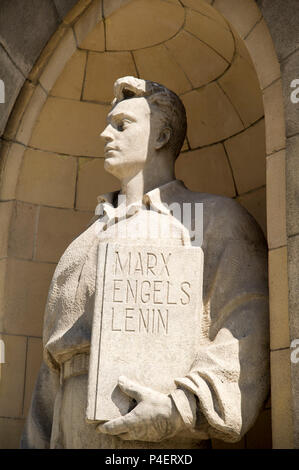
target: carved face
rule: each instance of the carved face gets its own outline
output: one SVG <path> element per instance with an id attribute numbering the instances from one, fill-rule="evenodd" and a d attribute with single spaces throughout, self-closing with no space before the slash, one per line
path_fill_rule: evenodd
<path id="1" fill-rule="evenodd" d="M 146 161 L 152 157 L 155 151 L 155 144 L 159 131 L 159 113 L 151 113 L 150 107 L 146 99 L 142 98 L 133 98 L 119 102 L 107 116 L 108 125 L 100 136 L 105 139 L 105 158 L 104 169 L 118 178 L 127 178 L 136 174 L 144 168 Z"/>

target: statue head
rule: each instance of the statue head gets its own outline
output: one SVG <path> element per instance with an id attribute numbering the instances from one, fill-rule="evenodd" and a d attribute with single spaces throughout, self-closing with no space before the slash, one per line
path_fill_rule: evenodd
<path id="1" fill-rule="evenodd" d="M 129 177 L 141 170 L 148 165 L 159 166 L 159 160 L 166 159 L 174 165 L 175 160 L 179 154 L 185 138 L 187 125 L 185 108 L 178 96 L 164 86 L 157 83 L 132 77 L 124 77 L 117 80 L 114 85 L 114 99 L 112 103 L 112 108 L 107 117 L 108 124 L 101 135 L 105 140 L 105 169 L 120 178 Z"/>

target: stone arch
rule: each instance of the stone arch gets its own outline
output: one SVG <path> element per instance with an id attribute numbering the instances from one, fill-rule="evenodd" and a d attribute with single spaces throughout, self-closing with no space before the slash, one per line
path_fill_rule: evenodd
<path id="1" fill-rule="evenodd" d="M 198 174 L 204 169 L 214 187 L 208 186 L 203 189 L 236 198 L 256 217 L 266 233 L 264 214 L 265 194 L 267 189 L 267 231 L 269 247 L 274 249 L 279 245 L 285 224 L 284 163 L 284 121 L 279 66 L 269 32 L 260 12 L 253 0 L 238 2 L 231 0 L 152 0 L 162 13 L 170 7 L 172 21 L 165 22 L 161 37 L 155 37 L 154 44 L 140 25 L 139 31 L 143 41 L 142 48 L 124 44 L 125 36 L 120 40 L 114 32 L 122 22 L 120 11 L 129 20 L 136 0 L 111 1 L 87 0 L 80 2 L 72 9 L 45 48 L 26 81 L 4 133 L 5 141 L 2 157 L 1 200 L 6 202 L 1 207 L 5 216 L 7 257 L 0 261 L 1 270 L 6 277 L 6 295 L 10 296 L 3 310 L 2 331 L 16 336 L 20 334 L 27 336 L 27 340 L 18 346 L 27 358 L 24 396 L 20 380 L 17 404 L 11 411 L 11 416 L 22 417 L 28 408 L 35 375 L 39 364 L 34 358 L 40 357 L 42 312 L 50 280 L 57 261 L 66 245 L 84 226 L 91 217 L 96 194 L 85 190 L 96 171 L 102 175 L 100 151 L 94 136 L 96 131 L 94 123 L 100 128 L 110 100 L 109 91 L 104 89 L 100 97 L 92 86 L 92 77 L 99 78 L 99 55 L 109 49 L 105 59 L 108 63 L 114 53 L 120 67 L 117 74 L 138 74 L 140 68 L 144 77 L 167 83 L 174 73 L 189 115 L 191 125 L 177 169 L 192 190 L 205 185 L 205 179 L 193 181 L 192 175 L 194 171 L 184 174 L 183 158 Z M 196 39 L 196 29 L 198 22 L 208 30 L 212 25 L 223 40 L 221 52 L 211 36 L 199 39 L 205 53 L 215 53 L 217 57 L 217 70 L 212 70 L 205 80 L 187 62 L 184 67 L 177 56 L 179 48 L 178 37 L 188 44 Z M 203 105 L 210 100 L 221 101 L 223 118 L 229 116 L 231 128 L 222 135 L 219 123 L 213 134 L 203 143 L 194 124 L 194 105 Z M 247 84 L 257 103 L 243 103 L 240 91 L 232 85 L 239 76 L 245 81 L 254 65 L 262 92 L 263 104 L 259 95 L 253 74 Z M 241 164 L 238 159 L 239 149 L 253 144 L 257 139 L 260 144 L 256 164 L 247 166 L 247 154 Z M 168 61 L 168 76 L 166 67 L 161 78 L 145 76 L 150 68 L 151 61 L 163 64 L 163 58 Z M 116 180 L 106 175 L 96 182 L 101 183 L 102 193 L 116 188 Z M 55 118 L 70 115 L 72 132 L 66 140 L 65 128 Z M 30 299 L 17 294 L 17 288 L 27 290 L 30 284 Z M 60 235 L 55 238 L 54 223 L 61 227 Z M 75 121 L 79 118 L 87 121 L 83 128 Z M 57 182 L 56 187 L 43 184 L 47 180 Z M 80 87 L 79 81 L 88 83 L 88 73 L 90 86 Z M 233 61 L 237 51 L 242 64 Z M 265 429 L 265 420 L 257 424 L 261 430 Z M 207 122 L 214 123 L 215 116 L 207 117 Z M 263 139 L 266 135 L 266 161 Z M 113 16 L 117 18 L 115 26 L 110 20 Z M 229 36 L 233 39 L 233 51 L 231 50 Z M 148 0 L 139 0 L 139 4 L 147 4 Z M 183 25 L 188 27 L 187 32 L 182 33 Z M 80 139 L 78 132 L 84 133 L 84 139 Z M 73 86 L 66 85 L 71 77 Z M 23 233 L 26 220 L 27 232 Z M 214 171 L 221 166 L 221 172 Z M 77 101 L 81 103 L 79 112 Z M 20 243 L 20 233 L 24 234 Z"/>

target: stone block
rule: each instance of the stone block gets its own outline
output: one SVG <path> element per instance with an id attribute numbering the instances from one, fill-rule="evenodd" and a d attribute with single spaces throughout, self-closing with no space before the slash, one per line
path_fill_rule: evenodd
<path id="1" fill-rule="evenodd" d="M 77 0 L 74 7 L 67 13 L 63 20 L 64 23 L 69 25 L 74 23 L 78 18 L 88 7 L 91 4 L 92 0 Z"/>
<path id="2" fill-rule="evenodd" d="M 124 6 L 132 0 L 103 0 L 103 8 L 104 18 L 108 18 L 111 14 L 119 9 L 119 8 Z"/>
<path id="3" fill-rule="evenodd" d="M 267 156 L 285 147 L 285 121 L 283 100 L 281 80 L 279 80 L 271 85 L 264 91 L 263 96 L 265 117 L 266 135 L 266 148 Z"/>
<path id="4" fill-rule="evenodd" d="M 299 87 L 299 50 L 293 54 L 281 64 L 282 76 L 282 80 L 284 99 L 285 116 L 286 124 L 286 129 L 287 137 L 299 133 L 299 91 L 297 91 Z M 297 83 L 295 88 L 290 86 L 295 79 L 297 79 Z M 297 103 L 292 102 L 295 97 Z M 295 92 L 294 98 L 290 96 Z"/>
<path id="5" fill-rule="evenodd" d="M 111 107 L 97 104 L 50 97 L 47 101 L 41 113 L 38 121 L 33 132 L 30 144 L 34 147 L 55 152 L 64 153 L 69 155 L 102 157 L 104 145 L 102 139 L 98 136 L 106 126 L 106 116 Z"/>
<path id="6" fill-rule="evenodd" d="M 261 188 L 256 190 L 240 196 L 237 199 L 240 204 L 254 217 L 259 224 L 263 231 L 266 238 L 267 231 L 266 212 L 266 188 Z"/>
<path id="7" fill-rule="evenodd" d="M 188 8 L 190 8 L 200 13 L 204 16 L 206 16 L 212 19 L 228 29 L 229 29 L 229 27 L 226 21 L 221 13 L 220 13 L 214 8 L 208 4 L 204 2 L 196 0 L 182 0 L 182 3 Z"/>
<path id="8" fill-rule="evenodd" d="M 272 439 L 271 416 L 271 409 L 262 411 L 254 425 L 249 431 L 246 436 L 246 449 L 272 449 Z"/>
<path id="9" fill-rule="evenodd" d="M 223 58 L 208 45 L 205 44 L 189 33 L 183 30 L 173 38 L 165 43 L 166 47 L 175 58 L 177 62 L 186 74 L 194 87 L 197 88 L 207 84 L 222 75 L 228 66 L 228 62 Z"/>
<path id="10" fill-rule="evenodd" d="M 263 101 L 258 79 L 255 71 L 253 67 L 249 65 L 247 61 L 240 56 L 237 55 L 230 68 L 226 72 L 218 81 L 221 87 L 231 101 L 240 116 L 245 127 L 249 126 L 263 116 L 264 112 L 263 105 Z"/>
<path id="11" fill-rule="evenodd" d="M 0 259 L 3 258 L 7 257 L 8 253 L 9 234 L 10 230 L 12 215 L 13 214 L 14 202 L 9 201 L 11 202 L 0 202 L 0 213 L 1 227 L 0 250 Z"/>
<path id="12" fill-rule="evenodd" d="M 120 185 L 119 181 L 109 173 L 104 170 L 104 159 L 100 159 L 80 158 L 79 165 L 77 187 L 76 208 L 78 209 L 94 211 L 97 204 L 97 197 L 102 194 L 119 189 Z"/>
<path id="13" fill-rule="evenodd" d="M 33 253 L 34 242 L 37 211 L 37 206 L 17 201 L 14 204 L 14 205 L 9 236 L 9 256 L 14 256 L 19 258 L 32 259 Z"/>
<path id="14" fill-rule="evenodd" d="M 41 207 L 40 209 L 36 246 L 35 259 L 39 261 L 58 262 L 63 253 L 72 240 L 74 239 L 87 228 L 87 224 L 92 218 L 95 213 L 89 212 L 82 212 L 66 209 L 59 209 L 47 207 Z"/>
<path id="15" fill-rule="evenodd" d="M 28 149 L 25 153 L 22 168 L 20 175 L 17 196 L 23 201 L 39 204 L 49 205 L 59 207 L 67 207 L 72 208 L 74 204 L 77 164 L 76 159 L 72 157 L 57 155 L 51 153 Z"/>
<path id="16" fill-rule="evenodd" d="M 26 3 L 26 8 L 22 0 L 16 0 L 12 2 L 9 0 L 3 0 L 1 3 L 0 32 L 1 42 L 15 62 L 23 71 L 24 75 L 28 74 L 40 53 L 58 26 L 59 20 L 55 7 L 51 0 L 32 0 Z"/>
<path id="17" fill-rule="evenodd" d="M 243 130 L 244 126 L 232 105 L 221 89 L 215 82 L 197 91 L 192 91 L 187 93 L 182 96 L 182 100 L 186 108 L 188 123 L 188 128 L 187 135 L 191 148 L 208 145 L 225 139 Z"/>
<path id="18" fill-rule="evenodd" d="M 255 66 L 259 79 L 261 88 L 263 89 L 274 81 L 280 77 L 280 69 L 273 43 L 268 27 L 264 20 L 261 20 L 250 33 L 246 39 L 245 42 Z"/>
<path id="19" fill-rule="evenodd" d="M 184 153 L 180 155 L 176 162 L 176 174 L 177 178 L 181 179 L 190 190 L 217 194 L 229 197 L 235 196 L 235 191 L 233 179 L 228 161 L 222 144 L 219 144 L 201 149 Z"/>
<path id="20" fill-rule="evenodd" d="M 44 312 L 48 291 L 55 267 L 55 264 L 44 263 L 13 259 L 9 259 L 6 276 L 3 323 L 3 331 L 10 334 L 27 335 L 41 337 L 42 333 L 43 319 Z"/>
<path id="21" fill-rule="evenodd" d="M 51 57 L 59 45 L 60 42 L 67 30 L 67 26 L 63 23 L 59 25 L 59 26 L 51 37 L 51 38 L 43 49 L 36 62 L 35 63 L 28 76 L 28 79 L 35 84 L 36 84 L 40 76 Z"/>
<path id="22" fill-rule="evenodd" d="M 73 31 L 70 27 L 69 29 L 66 29 L 65 33 L 51 56 L 48 62 L 45 66 L 39 78 L 39 81 L 45 90 L 49 92 L 50 91 L 63 70 L 66 63 L 68 59 L 72 56 L 76 49 L 76 43 Z"/>
<path id="23" fill-rule="evenodd" d="M 22 118 L 16 136 L 17 141 L 27 145 L 30 139 L 33 128 L 40 113 L 42 108 L 46 102 L 47 96 L 45 92 L 40 85 L 37 85 L 31 97 L 30 101 L 27 106 Z"/>
<path id="24" fill-rule="evenodd" d="M 105 29 L 104 22 L 100 21 L 91 31 L 85 38 L 81 44 L 80 43 L 80 48 L 89 50 L 94 51 L 101 52 L 105 51 Z"/>
<path id="25" fill-rule="evenodd" d="M 20 445 L 20 441 L 23 430 L 25 423 L 24 419 L 0 418 L 0 449 L 19 449 Z"/>
<path id="26" fill-rule="evenodd" d="M 197 37 L 206 44 L 210 46 L 214 50 L 229 63 L 231 63 L 235 49 L 233 36 L 231 32 L 213 19 L 203 15 L 198 12 L 191 10 L 187 10 L 186 21 L 184 29 Z"/>
<path id="27" fill-rule="evenodd" d="M 64 18 L 70 10 L 74 7 L 78 0 L 53 0 L 55 5 L 56 9 L 57 10 L 61 20 L 65 19 Z"/>
<path id="28" fill-rule="evenodd" d="M 82 42 L 84 41 L 87 36 L 96 26 L 102 19 L 102 0 L 94 0 L 84 13 L 80 16 L 78 20 L 74 25 L 75 36 L 76 36 L 78 46 L 81 47 Z"/>
<path id="29" fill-rule="evenodd" d="M 0 58 L 1 80 L 3 80 L 5 89 L 5 102 L 0 104 L 0 135 L 2 135 L 4 131 L 8 118 L 14 105 L 15 101 L 24 82 L 25 78 L 19 70 L 14 64 L 9 57 L 6 52 L 0 44 Z M 1 14 L 1 18 L 4 16 Z M 1 19 L 0 22 L 1 25 Z"/>
<path id="30" fill-rule="evenodd" d="M 123 7 L 116 10 L 111 15 L 106 18 L 106 44 L 107 50 L 132 50 L 152 46 L 163 42 L 176 34 L 183 25 L 184 21 L 184 8 L 179 4 L 170 3 L 159 0 L 140 0 L 137 2 L 132 2 L 126 3 Z"/>
<path id="31" fill-rule="evenodd" d="M 299 5 L 297 1 L 291 0 L 283 0 L 283 8 L 280 0 L 259 0 L 259 5 L 265 20 L 271 33 L 275 47 L 276 52 L 280 61 L 294 51 L 298 47 L 299 27 L 298 19 L 299 11 Z"/>
<path id="32" fill-rule="evenodd" d="M 273 446 L 274 449 L 289 449 L 293 448 L 293 434 L 292 411 L 292 389 L 290 373 L 290 349 L 284 349 L 271 352 L 271 391 L 272 413 L 272 424 Z"/>
<path id="33" fill-rule="evenodd" d="M 26 80 L 22 88 L 14 105 L 13 110 L 10 115 L 5 129 L 4 135 L 5 139 L 14 140 L 15 136 L 20 124 L 23 115 L 29 103 L 35 89 L 35 87 L 30 81 Z"/>
<path id="34" fill-rule="evenodd" d="M 87 52 L 77 50 L 72 56 L 66 64 L 63 70 L 58 78 L 55 83 L 51 91 L 51 95 L 54 96 L 71 99 L 80 100 L 82 91 L 87 56 Z"/>
<path id="35" fill-rule="evenodd" d="M 251 56 L 248 50 L 244 40 L 241 38 L 233 26 L 231 26 L 231 29 L 234 35 L 236 51 L 237 54 L 247 61 L 248 64 L 254 68 L 254 65 L 252 61 Z"/>
<path id="36" fill-rule="evenodd" d="M 7 144 L 6 150 L 3 150 L 1 157 L 3 164 L 0 191 L 0 200 L 15 199 L 18 179 L 19 173 L 23 159 L 23 155 L 25 151 L 25 147 L 21 145 L 12 143 L 13 144 Z"/>
<path id="37" fill-rule="evenodd" d="M 0 260 L 0 331 L 3 331 L 3 321 L 5 313 L 5 307 L 6 309 L 5 302 L 5 286 L 6 278 L 7 274 L 8 262 L 7 258 Z M 1 367 L 0 369 L 0 379 L 1 377 Z"/>
<path id="38" fill-rule="evenodd" d="M 225 141 L 225 147 L 231 164 L 238 192 L 240 194 L 247 192 L 265 185 L 266 177 L 266 170 L 265 127 L 264 120 L 260 121 L 243 132 Z"/>
<path id="39" fill-rule="evenodd" d="M 5 350 L 5 363 L 1 365 L 1 376 L 0 399 L 0 417 L 22 417 L 23 397 L 25 374 L 26 351 L 27 345 L 27 338 L 23 336 L 16 336 L 0 334 L 0 339 L 4 342 Z"/>
<path id="40" fill-rule="evenodd" d="M 267 157 L 267 219 L 268 243 L 270 248 L 277 248 L 286 245 L 286 198 L 285 175 L 285 152 L 284 150 Z"/>
<path id="41" fill-rule="evenodd" d="M 261 17 L 261 13 L 255 3 L 250 0 L 215 0 L 212 6 L 216 9 L 234 26 L 238 33 L 242 38 L 246 36 L 253 27 Z"/>
<path id="42" fill-rule="evenodd" d="M 299 169 L 298 155 L 299 143 L 299 136 L 295 136 L 287 139 L 286 160 L 286 189 L 287 193 L 286 197 L 287 205 L 287 234 L 290 235 L 299 234 L 298 206 L 299 202 L 299 183 L 298 179 Z"/>
<path id="43" fill-rule="evenodd" d="M 111 53 L 107 52 L 102 53 L 90 52 L 88 55 L 86 71 L 86 75 L 83 96 L 83 100 L 102 102 L 109 104 L 112 102 L 114 96 L 113 93 L 113 84 L 119 77 L 126 76 L 136 75 L 136 71 L 132 56 L 129 52 L 115 52 Z"/>
<path id="44" fill-rule="evenodd" d="M 291 341 L 299 338 L 299 320 L 298 316 L 299 302 L 299 298 L 298 294 L 299 290 L 299 235 L 289 238 L 288 243 L 288 269 L 289 291 L 289 314 L 290 336 Z"/>
<path id="45" fill-rule="evenodd" d="M 42 360 L 43 354 L 43 350 L 42 339 L 36 338 L 28 338 L 28 344 L 26 364 L 25 394 L 24 399 L 24 404 L 23 413 L 24 417 L 26 417 L 30 407 L 31 399 L 35 384 Z"/>
<path id="46" fill-rule="evenodd" d="M 288 306 L 288 281 L 287 258 L 287 247 L 283 247 L 274 250 L 270 250 L 269 255 L 269 284 L 270 306 L 270 344 L 272 350 L 286 348 L 290 346 Z"/>
<path id="47" fill-rule="evenodd" d="M 175 59 L 168 49 L 163 44 L 150 48 L 142 49 L 133 53 L 137 69 L 139 73 L 139 76 L 147 80 L 155 81 L 162 84 L 179 95 L 192 89 L 192 86 L 185 73 L 181 67 L 177 63 Z"/>

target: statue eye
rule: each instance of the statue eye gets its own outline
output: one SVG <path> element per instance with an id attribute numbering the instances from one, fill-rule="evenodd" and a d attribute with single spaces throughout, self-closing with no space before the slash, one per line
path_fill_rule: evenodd
<path id="1" fill-rule="evenodd" d="M 117 125 L 117 130 L 121 132 L 124 130 L 124 122 L 119 122 Z"/>

